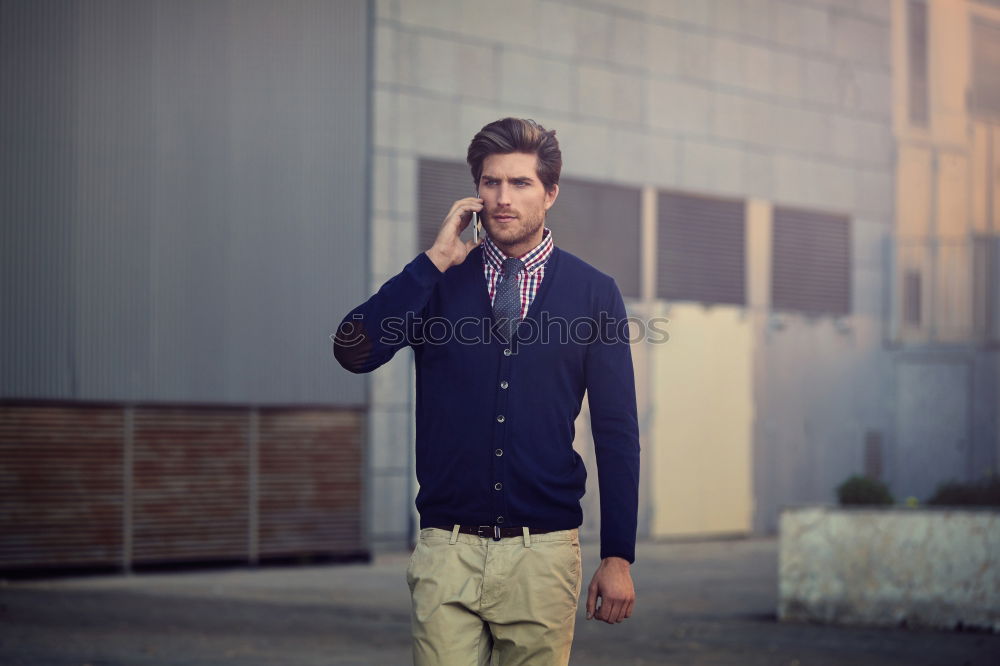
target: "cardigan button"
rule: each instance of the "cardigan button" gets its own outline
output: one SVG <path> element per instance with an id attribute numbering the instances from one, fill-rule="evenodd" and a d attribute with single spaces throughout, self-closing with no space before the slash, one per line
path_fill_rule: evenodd
<path id="1" fill-rule="evenodd" d="M 502 483 L 498 482 L 497 482 L 494 487 L 494 489 L 498 491 L 502 489 Z"/>
<path id="2" fill-rule="evenodd" d="M 496 520 L 496 524 L 497 522 L 499 524 L 504 522 L 504 520 L 503 516 L 497 516 Z"/>
<path id="3" fill-rule="evenodd" d="M 500 384 L 501 389 L 507 389 L 509 385 L 507 381 L 506 380 L 502 380 Z"/>
<path id="4" fill-rule="evenodd" d="M 503 414 L 497 416 L 497 422 L 502 423 L 505 421 L 505 418 Z"/>
<path id="5" fill-rule="evenodd" d="M 503 351 L 504 356 L 509 356 L 512 354 L 512 350 L 509 348 L 505 348 Z"/>
<path id="6" fill-rule="evenodd" d="M 495 455 L 498 457 L 502 456 L 503 455 L 503 451 L 501 448 L 497 448 L 495 451 Z"/>

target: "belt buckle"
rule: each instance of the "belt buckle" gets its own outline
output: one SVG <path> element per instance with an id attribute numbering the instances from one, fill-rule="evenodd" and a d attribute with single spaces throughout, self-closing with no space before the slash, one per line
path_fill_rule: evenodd
<path id="1" fill-rule="evenodd" d="M 485 538 L 491 536 L 490 532 L 493 526 L 487 525 L 482 525 L 477 527 L 477 536 Z M 483 532 L 486 531 L 486 533 Z"/>

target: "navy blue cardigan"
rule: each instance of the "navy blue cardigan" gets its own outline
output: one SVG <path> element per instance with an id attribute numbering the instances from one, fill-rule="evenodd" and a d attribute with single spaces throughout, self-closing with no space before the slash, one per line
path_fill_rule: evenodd
<path id="1" fill-rule="evenodd" d="M 421 527 L 453 525 L 526 526 L 542 529 L 570 529 L 582 525 L 581 497 L 585 494 L 586 468 L 573 446 L 574 422 L 587 391 L 597 463 L 601 516 L 601 557 L 619 556 L 633 563 L 636 536 L 640 447 L 633 371 L 624 303 L 615 281 L 575 256 L 556 247 L 546 265 L 544 279 L 512 344 L 492 332 L 493 316 L 484 278 L 482 248 L 477 246 L 462 263 L 442 273 L 423 252 L 342 321 L 334 340 L 334 355 L 352 373 L 370 372 L 388 361 L 403 345 L 413 347 L 416 370 L 416 474 L 420 486 L 416 501 Z"/>

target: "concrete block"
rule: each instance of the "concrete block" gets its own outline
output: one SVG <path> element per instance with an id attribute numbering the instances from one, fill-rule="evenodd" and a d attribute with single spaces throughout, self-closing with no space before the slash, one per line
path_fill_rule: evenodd
<path id="1" fill-rule="evenodd" d="M 768 200 L 774 199 L 774 169 L 773 156 L 769 149 L 755 150 L 748 149 L 742 152 L 742 169 L 743 195 Z"/>
<path id="2" fill-rule="evenodd" d="M 828 10 L 811 5 L 785 0 L 779 0 L 772 3 L 769 7 L 771 18 L 771 39 L 777 43 L 817 53 L 828 53 L 830 49 L 830 30 Z"/>
<path id="3" fill-rule="evenodd" d="M 655 128 L 666 129 L 689 134 L 706 135 L 711 132 L 712 126 L 713 101 L 711 92 L 707 87 L 676 81 L 649 80 L 646 85 L 645 116 L 646 123 Z"/>
<path id="4" fill-rule="evenodd" d="M 681 75 L 692 78 L 707 81 L 714 80 L 714 43 L 713 38 L 706 34 L 692 31 L 682 31 L 679 39 L 678 70 Z"/>
<path id="5" fill-rule="evenodd" d="M 855 11 L 871 19 L 881 22 L 888 23 L 891 19 L 892 0 L 857 0 L 855 3 Z"/>
<path id="6" fill-rule="evenodd" d="M 675 27 L 654 23 L 645 23 L 644 56 L 645 65 L 653 75 L 675 75 L 681 72 L 682 43 L 683 32 Z M 707 43 L 703 36 L 702 41 Z"/>
<path id="7" fill-rule="evenodd" d="M 608 120 L 640 123 L 642 109 L 642 82 L 639 76 L 613 71 L 601 66 L 580 65 L 576 68 L 577 78 L 576 96 L 578 101 L 577 108 L 578 112 L 586 116 L 594 115 Z"/>
<path id="8" fill-rule="evenodd" d="M 854 81 L 857 92 L 857 97 L 853 99 L 851 107 L 863 113 L 871 114 L 878 117 L 887 119 L 891 118 L 892 107 L 891 96 L 891 78 L 889 70 L 854 70 Z"/>
<path id="9" fill-rule="evenodd" d="M 884 122 L 871 121 L 864 119 L 859 119 L 856 126 L 858 139 L 857 141 L 856 160 L 887 168 L 892 166 L 894 151 L 894 142 L 891 124 L 887 118 Z"/>
<path id="10" fill-rule="evenodd" d="M 782 204 L 801 205 L 815 205 L 815 201 L 811 194 L 818 177 L 814 161 L 784 153 L 776 153 L 773 158 L 774 170 L 774 199 Z"/>
<path id="11" fill-rule="evenodd" d="M 775 115 L 774 106 L 770 102 L 736 93 L 717 91 L 714 97 L 713 132 L 715 136 L 770 147 L 774 142 L 773 134 L 776 130 L 773 121 Z"/>
<path id="12" fill-rule="evenodd" d="M 635 18 L 617 15 L 611 19 L 612 23 L 611 43 L 609 50 L 610 60 L 615 63 L 630 67 L 645 69 L 646 65 L 644 42 L 645 38 L 645 27 L 646 23 Z"/>
<path id="13" fill-rule="evenodd" d="M 850 213 L 855 210 L 855 169 L 823 161 L 814 164 L 812 169 L 815 179 L 810 184 L 811 188 L 812 200 L 820 209 L 836 212 Z"/>
<path id="14" fill-rule="evenodd" d="M 752 44 L 745 44 L 743 50 L 743 79 L 742 86 L 757 93 L 770 94 L 770 64 L 771 49 L 766 48 Z"/>
<path id="15" fill-rule="evenodd" d="M 1000 632 L 1000 570 L 994 554 L 1000 550 L 1000 512 L 983 510 L 801 507 L 783 510 L 780 520 L 779 585 L 779 620 L 816 621 L 850 625 L 908 626 L 953 629 L 960 625 Z"/>
<path id="16" fill-rule="evenodd" d="M 416 246 L 416 229 L 414 220 L 396 220 L 391 217 L 383 215 L 376 215 L 371 225 L 372 257 L 372 268 L 375 273 L 382 275 L 394 275 L 402 270 L 405 265 L 415 256 L 418 250 Z"/>
<path id="17" fill-rule="evenodd" d="M 536 14 L 539 25 L 544 26 L 544 38 L 540 38 L 535 45 L 535 49 L 542 49 L 552 53 L 567 57 L 574 57 L 576 53 L 576 15 L 578 10 L 576 6 L 548 0 L 542 0 L 537 5 Z"/>
<path id="18" fill-rule="evenodd" d="M 679 142 L 681 146 L 680 178 L 682 186 L 693 191 L 729 195 L 740 195 L 743 191 L 742 151 L 732 147 L 700 141 L 686 139 Z"/>
<path id="19" fill-rule="evenodd" d="M 383 23 L 377 23 L 374 37 L 375 83 L 392 84 L 399 83 L 397 68 L 397 51 L 396 47 L 398 31 L 394 26 Z"/>
<path id="20" fill-rule="evenodd" d="M 567 63 L 555 60 L 546 59 L 514 51 L 504 50 L 500 65 L 500 102 L 505 105 L 517 105 L 563 112 L 571 112 L 574 106 L 571 85 L 573 73 L 572 67 Z"/>
<path id="21" fill-rule="evenodd" d="M 498 64 L 500 49 L 493 46 L 481 46 L 464 43 L 459 43 L 456 48 L 456 93 L 464 98 L 473 98 L 495 103 L 498 99 L 499 92 L 496 86 L 490 84 L 498 70 Z"/>
<path id="22" fill-rule="evenodd" d="M 803 96 L 804 61 L 800 56 L 794 53 L 771 49 L 769 53 L 769 64 L 770 90 L 772 94 L 797 99 Z"/>
<path id="23" fill-rule="evenodd" d="M 412 77 L 411 84 L 429 91 L 447 94 L 456 94 L 461 92 L 458 82 L 457 70 L 459 65 L 458 50 L 458 44 L 452 40 L 439 38 L 422 34 L 418 34 L 416 40 L 416 51 L 412 60 L 415 66 L 410 73 Z"/>
<path id="24" fill-rule="evenodd" d="M 769 8 L 770 0 L 710 0 L 710 15 L 713 26 L 720 31 L 733 33 L 761 39 L 769 39 L 770 30 L 769 23 Z"/>
<path id="25" fill-rule="evenodd" d="M 400 151 L 409 151 L 429 156 L 447 157 L 462 153 L 456 130 L 458 115 L 457 106 L 453 99 L 429 97 L 401 92 L 397 94 L 398 112 L 396 117 L 398 130 L 396 145 Z"/>
<path id="26" fill-rule="evenodd" d="M 885 223 L 874 218 L 860 215 L 852 217 L 851 226 L 851 250 L 852 264 L 856 269 L 882 270 L 884 266 L 883 246 L 889 229 Z"/>
<path id="27" fill-rule="evenodd" d="M 610 59 L 611 32 L 613 23 L 607 13 L 582 7 L 578 7 L 575 13 L 574 36 L 575 34 L 574 57 L 602 60 L 606 61 Z"/>
<path id="28" fill-rule="evenodd" d="M 462 29 L 465 18 L 463 11 L 464 7 L 469 4 L 466 0 L 436 0 L 432 2 L 415 2 L 404 0 L 399 1 L 399 21 L 405 24 L 438 30 L 451 31 L 464 34 Z"/>
<path id="29" fill-rule="evenodd" d="M 371 532 L 373 538 L 397 537 L 402 538 L 408 534 L 410 513 L 403 509 L 411 503 L 409 496 L 409 474 L 375 474 L 370 477 L 371 490 L 369 495 L 371 502 Z"/>
<path id="30" fill-rule="evenodd" d="M 711 4 L 707 2 L 692 2 L 688 0 L 651 0 L 649 4 L 649 13 L 654 16 L 673 20 L 678 22 L 703 26 L 711 26 Z"/>
<path id="31" fill-rule="evenodd" d="M 883 271 L 876 269 L 867 269 L 853 268 L 851 282 L 851 310 L 852 314 L 862 318 L 877 318 L 882 311 L 883 295 Z"/>
<path id="32" fill-rule="evenodd" d="M 887 68 L 891 65 L 890 52 L 891 36 L 889 23 L 875 22 L 844 13 L 834 12 L 830 18 L 830 28 L 833 54 L 837 57 L 856 62 Z"/>
<path id="33" fill-rule="evenodd" d="M 397 19 L 399 14 L 399 0 L 376 0 L 376 18 L 381 19 Z"/>
<path id="34" fill-rule="evenodd" d="M 506 46 L 514 48 L 519 47 L 537 48 L 544 38 L 546 26 L 536 18 L 540 3 L 536 0 L 513 0 L 505 1 L 501 9 L 494 3 L 481 0 L 462 2 L 460 33 L 464 35 L 490 37 L 492 41 L 501 42 Z"/>
<path id="35" fill-rule="evenodd" d="M 394 209 L 394 194 L 392 184 L 392 159 L 391 154 L 377 151 L 373 154 L 372 195 L 371 208 L 377 216 L 388 217 Z"/>
<path id="36" fill-rule="evenodd" d="M 725 37 L 718 37 L 712 40 L 712 80 L 719 84 L 736 87 L 743 87 L 745 82 L 746 50 L 746 45 L 741 42 Z"/>
<path id="37" fill-rule="evenodd" d="M 886 218 L 892 214 L 895 193 L 893 183 L 893 175 L 890 169 L 859 169 L 854 170 L 856 197 L 855 210 L 878 218 Z"/>
<path id="38" fill-rule="evenodd" d="M 396 156 L 393 163 L 394 170 L 393 187 L 393 210 L 397 219 L 415 220 L 417 208 L 417 159 L 409 156 Z M 468 137 L 471 141 L 471 133 Z"/>
<path id="39" fill-rule="evenodd" d="M 369 468 L 374 471 L 392 469 L 408 472 L 413 445 L 411 429 L 411 416 L 408 408 L 400 409 L 377 408 L 370 411 L 368 420 L 369 434 Z"/>
<path id="40" fill-rule="evenodd" d="M 561 121 L 556 125 L 563 157 L 565 174 L 598 179 L 604 179 L 612 177 L 613 163 L 609 156 L 615 148 L 611 143 L 609 127 L 604 123 Z"/>
<path id="41" fill-rule="evenodd" d="M 612 127 L 610 131 L 612 170 L 612 177 L 614 181 L 640 185 L 647 184 L 661 186 L 675 183 L 677 179 L 676 172 L 678 144 L 674 137 L 657 135 L 622 127 Z"/>
<path id="42" fill-rule="evenodd" d="M 833 124 L 831 114 L 819 112 L 804 108 L 783 105 L 773 107 L 773 121 L 775 129 L 772 138 L 774 146 L 792 151 L 822 155 L 829 155 L 832 151 L 832 140 Z"/>
<path id="43" fill-rule="evenodd" d="M 802 61 L 803 73 L 802 86 L 803 98 L 813 103 L 834 106 L 840 104 L 842 98 L 839 68 L 837 64 L 815 58 L 807 57 Z"/>
<path id="44" fill-rule="evenodd" d="M 373 143 L 376 149 L 381 148 L 391 149 L 396 147 L 397 136 L 396 115 L 397 102 L 396 93 L 387 87 L 376 84 L 373 94 L 373 114 L 374 118 L 373 129 Z"/>

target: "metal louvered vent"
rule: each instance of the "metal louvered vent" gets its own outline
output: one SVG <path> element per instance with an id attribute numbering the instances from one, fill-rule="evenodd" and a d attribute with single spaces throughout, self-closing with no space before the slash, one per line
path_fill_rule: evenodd
<path id="1" fill-rule="evenodd" d="M 614 278 L 624 297 L 637 299 L 640 294 L 640 249 L 639 245 L 641 202 L 641 190 L 637 188 L 572 178 L 561 178 L 559 196 L 552 208 L 548 211 L 546 225 L 551 228 L 555 244 L 579 257 L 599 270 Z"/>
<path id="2" fill-rule="evenodd" d="M 358 536 L 361 532 L 362 448 L 359 414 L 355 412 L 337 412 L 297 409 L 269 409 L 261 411 L 259 439 L 259 550 L 261 557 L 327 552 L 331 550 L 348 551 L 357 547 Z"/>
<path id="3" fill-rule="evenodd" d="M 0 568 L 7 569 L 52 566 L 108 566 L 120 561 L 123 543 L 122 409 L 94 407 L 84 411 L 74 407 L 46 406 L 8 406 L 0 409 L 0 501 L 4 508 L 0 515 Z"/>
<path id="4" fill-rule="evenodd" d="M 236 409 L 142 408 L 135 411 L 134 455 L 133 561 L 137 563 L 190 560 L 246 558 L 248 549 L 248 517 L 247 414 Z"/>
<path id="5" fill-rule="evenodd" d="M 0 505 L 0 571 L 72 568 L 143 567 L 173 563 L 244 561 L 309 556 L 355 557 L 364 552 L 363 527 L 362 411 L 283 408 L 45 406 L 47 405 L 0 405 Z"/>
<path id="6" fill-rule="evenodd" d="M 771 296 L 773 309 L 797 311 L 813 314 L 845 315 L 851 312 L 851 296 L 850 219 L 844 216 L 784 207 L 775 207 L 773 225 L 772 272 Z"/>
<path id="7" fill-rule="evenodd" d="M 423 252 L 433 245 L 445 217 L 456 200 L 466 197 L 474 196 L 476 191 L 470 170 L 466 163 L 457 161 L 420 158 L 418 165 L 418 214 L 417 247 L 414 252 Z M 464 241 L 472 238 L 471 228 L 467 228 L 462 235 Z"/>
<path id="8" fill-rule="evenodd" d="M 669 192 L 660 192 L 658 199 L 657 280 L 657 296 L 663 299 L 725 304 L 745 304 L 745 206 L 744 201 L 712 198 Z"/>

